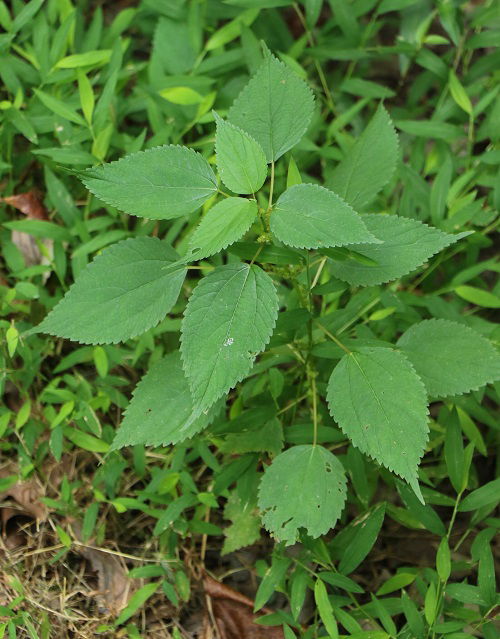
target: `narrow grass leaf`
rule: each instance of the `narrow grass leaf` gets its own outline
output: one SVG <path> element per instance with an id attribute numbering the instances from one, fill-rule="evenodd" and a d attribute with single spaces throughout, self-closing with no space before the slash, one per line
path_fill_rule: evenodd
<path id="1" fill-rule="evenodd" d="M 385 507 L 383 503 L 382 505 L 376 507 L 367 514 L 366 517 L 361 518 L 354 529 L 354 534 L 344 551 L 340 562 L 338 568 L 341 573 L 345 575 L 352 573 L 368 554 L 376 541 L 384 520 L 385 512 Z"/>
<path id="2" fill-rule="evenodd" d="M 354 208 L 359 209 L 371 201 L 377 194 L 389 181 L 394 173 L 398 159 L 398 137 L 388 113 L 384 107 L 380 105 L 364 131 L 356 141 L 346 156 L 334 170 L 328 183 L 331 188 Z"/>
<path id="3" fill-rule="evenodd" d="M 141 608 L 143 607 L 146 602 L 156 591 L 161 583 L 148 583 L 133 594 L 125 609 L 119 615 L 115 622 L 115 626 L 119 626 L 126 622 L 130 618 Z"/>

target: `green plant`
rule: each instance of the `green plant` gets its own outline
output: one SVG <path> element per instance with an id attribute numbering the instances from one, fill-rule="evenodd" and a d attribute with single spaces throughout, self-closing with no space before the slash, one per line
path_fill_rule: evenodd
<path id="1" fill-rule="evenodd" d="M 499 26 L 496 3 L 417 0 L 143 0 L 126 4 L 89 0 L 0 0 L 0 392 L 0 489 L 3 507 L 21 480 L 32 481 L 43 490 L 35 496 L 49 518 L 20 528 L 1 511 L 0 636 L 63 637 L 78 633 L 156 637 L 155 619 L 177 639 L 191 613 L 200 615 L 199 576 L 205 572 L 239 590 L 244 576 L 262 626 L 282 626 L 285 638 L 350 637 L 357 639 L 496 639 L 495 534 L 498 530 L 498 383 L 480 385 L 495 375 L 491 346 L 498 347 L 499 265 L 493 248 L 500 219 L 498 58 Z M 241 370 L 254 364 L 238 383 L 199 415 L 190 388 L 204 371 L 194 367 L 188 382 L 181 356 L 183 315 L 213 274 L 238 265 L 270 278 L 279 303 L 278 317 L 266 349 L 241 358 Z M 115 207 L 82 187 L 78 175 L 98 186 L 108 165 L 82 170 L 130 154 L 154 159 L 151 175 L 161 172 L 157 147 L 170 144 L 169 165 L 198 167 L 175 197 L 176 207 L 150 208 L 158 194 L 146 181 L 126 204 Z M 360 450 L 367 444 L 360 407 L 375 421 L 378 415 L 361 391 L 347 404 L 351 387 L 366 388 L 358 363 L 377 380 L 371 387 L 391 405 L 390 420 L 416 427 L 404 444 L 410 450 L 426 447 L 416 476 L 424 505 L 403 479 Z M 230 106 L 263 63 L 262 40 L 275 52 L 299 93 L 306 83 L 315 96 L 311 119 L 302 137 L 309 101 L 283 109 L 296 125 L 274 117 L 275 137 L 269 139 L 258 116 L 264 92 L 246 89 L 239 113 Z M 120 555 L 120 578 L 136 591 L 120 614 L 97 607 L 95 572 L 81 551 L 87 545 Z M 53 309 L 74 281 L 82 287 L 85 312 L 69 322 L 83 344 L 28 331 Z M 107 292 L 96 293 L 105 278 L 117 287 L 142 285 L 134 302 L 119 307 Z M 393 380 L 378 375 L 381 365 L 400 368 L 409 361 L 426 389 L 429 413 L 408 369 Z M 194 361 L 211 347 L 192 315 L 190 356 Z M 305 248 L 324 238 L 346 241 L 365 230 L 364 243 Z M 124 196 L 139 173 L 121 159 L 131 178 L 112 197 Z M 334 199 L 340 231 L 328 223 L 334 193 L 356 212 Z M 240 332 L 250 343 L 256 332 L 243 312 Z M 404 461 L 390 439 L 377 449 Z M 400 397 L 410 409 L 402 423 L 394 405 Z M 313 508 L 318 487 L 334 496 Z M 219 381 L 228 384 L 240 368 L 231 366 Z M 311 500 L 286 499 L 284 487 Z M 268 160 L 294 142 L 270 167 Z M 307 476 L 295 471 L 309 459 Z M 308 215 L 315 200 L 315 227 Z M 197 196 L 183 197 L 198 183 Z M 343 485 L 329 481 L 337 473 Z"/>
<path id="2" fill-rule="evenodd" d="M 327 400 L 332 416 L 355 447 L 406 481 L 424 504 L 418 481 L 418 465 L 428 442 L 428 400 L 468 392 L 500 378 L 500 359 L 487 339 L 460 324 L 445 320 L 427 320 L 410 325 L 395 345 L 373 338 L 342 341 L 329 328 L 328 315 L 317 309 L 313 298 L 318 277 L 324 268 L 330 270 L 334 282 L 360 286 L 379 285 L 401 277 L 470 233 L 451 235 L 414 220 L 384 214 L 360 214 L 392 177 L 398 158 L 398 140 L 387 111 L 381 105 L 358 140 L 330 176 L 329 188 L 301 182 L 298 168 L 290 164 L 286 190 L 275 200 L 275 163 L 301 139 L 314 113 L 312 91 L 284 64 L 267 51 L 263 63 L 229 110 L 227 121 L 215 114 L 217 130 L 215 143 L 218 173 L 222 184 L 235 195 L 224 192 L 205 157 L 185 147 L 160 146 L 78 174 L 89 190 L 101 200 L 130 214 L 153 219 L 171 219 L 190 214 L 205 204 L 205 214 L 192 234 L 185 255 L 181 257 L 165 242 L 148 236 L 125 240 L 104 251 L 82 274 L 37 330 L 89 344 L 115 343 L 136 336 L 157 325 L 175 305 L 189 265 L 227 250 L 249 232 L 257 239 L 236 246 L 236 253 L 249 259 L 206 267 L 209 272 L 194 289 L 183 316 L 180 355 L 171 354 L 156 364 L 139 385 L 112 447 L 176 444 L 194 436 L 212 422 L 221 408 L 220 400 L 251 372 L 256 356 L 264 350 L 273 333 L 280 305 L 276 285 L 295 287 L 308 330 L 293 348 L 301 376 L 306 378 L 314 428 L 312 442 L 280 452 L 282 436 L 279 426 L 259 424 L 246 438 L 247 451 L 271 451 L 275 455 L 260 484 L 258 501 L 264 525 L 279 539 L 294 544 L 302 527 L 314 538 L 326 533 L 340 517 L 346 496 L 346 473 L 337 458 L 317 441 L 318 403 Z M 314 349 L 326 338 L 344 353 L 330 376 L 326 390 L 315 364 Z M 281 375 L 279 367 L 271 367 L 270 391 L 280 412 L 290 406 L 278 404 Z M 267 176 L 267 163 L 272 166 L 267 203 L 260 193 Z M 266 254 L 277 253 L 280 270 L 266 260 Z M 266 437 L 273 438 L 273 447 L 264 443 Z"/>

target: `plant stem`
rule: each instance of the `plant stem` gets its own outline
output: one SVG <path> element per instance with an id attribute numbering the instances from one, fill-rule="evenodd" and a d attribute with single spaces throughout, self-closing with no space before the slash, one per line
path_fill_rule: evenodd
<path id="1" fill-rule="evenodd" d="M 327 104 L 332 114 L 335 115 L 335 105 L 323 70 L 318 60 L 314 59 L 314 64 L 325 95 Z M 305 31 L 309 44 L 312 47 L 316 45 L 314 36 L 308 26 L 304 16 L 300 8 L 296 2 L 294 2 L 293 7 Z"/>
<path id="2" fill-rule="evenodd" d="M 446 586 L 448 579 L 438 582 L 436 597 L 436 614 L 427 636 L 430 636 L 434 639 L 436 633 L 435 628 Z M 453 511 L 445 537 L 449 546 L 449 541 L 458 510 L 458 509 L 464 489 L 458 493 L 455 503 Z"/>
<path id="3" fill-rule="evenodd" d="M 317 445 L 318 426 L 317 409 L 317 404 L 316 381 L 316 376 L 314 371 L 310 371 L 312 398 L 313 420 L 313 446 Z"/>
<path id="4" fill-rule="evenodd" d="M 271 210 L 273 202 L 274 185 L 275 179 L 275 164 L 273 160 L 271 163 L 271 168 L 270 189 L 269 198 L 267 212 L 269 213 Z"/>
<path id="5" fill-rule="evenodd" d="M 318 322 L 317 326 L 333 341 L 342 349 L 348 354 L 352 354 L 352 351 L 351 351 L 336 337 L 333 334 L 320 324 Z"/>

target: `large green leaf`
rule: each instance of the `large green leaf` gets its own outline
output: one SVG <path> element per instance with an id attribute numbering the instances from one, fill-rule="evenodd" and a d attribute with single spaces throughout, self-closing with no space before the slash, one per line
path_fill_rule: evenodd
<path id="1" fill-rule="evenodd" d="M 185 147 L 172 145 L 153 148 L 149 150 L 131 154 L 117 161 L 83 171 L 79 175 L 86 187 L 95 195 L 106 203 L 130 214 L 153 219 L 172 219 L 193 212 L 218 190 L 215 176 L 207 161 L 198 153 Z"/>
<path id="2" fill-rule="evenodd" d="M 394 172 L 398 158 L 398 138 L 390 117 L 381 104 L 366 128 L 350 150 L 347 155 L 334 170 L 328 182 L 330 187 L 356 209 L 359 209 L 372 200 L 383 187 L 388 183 Z"/>
<path id="3" fill-rule="evenodd" d="M 112 449 L 140 444 L 152 446 L 175 444 L 193 436 L 208 425 L 213 414 L 213 410 L 192 420 L 193 406 L 190 389 L 182 367 L 180 353 L 175 352 L 155 363 L 141 380 L 134 391 L 132 399 L 125 412 L 123 420 L 112 443 Z"/>
<path id="4" fill-rule="evenodd" d="M 386 348 L 362 348 L 358 352 L 346 354 L 333 371 L 328 384 L 327 397 L 331 413 L 343 431 L 360 450 L 405 479 L 420 497 L 417 477 L 417 468 L 424 451 L 428 437 L 427 399 L 424 385 L 405 356 L 399 352 Z"/>
<path id="5" fill-rule="evenodd" d="M 267 176 L 267 166 L 265 154 L 262 148 L 249 134 L 238 127 L 224 120 L 215 114 L 217 126 L 215 146 L 218 170 L 222 181 L 232 192 L 243 194 L 253 194 L 261 188 Z"/>
<path id="6" fill-rule="evenodd" d="M 314 99 L 310 88 L 289 67 L 278 60 L 272 54 L 266 53 L 264 61 L 255 74 L 241 92 L 228 112 L 228 120 L 248 133 L 258 142 L 265 152 L 267 162 L 275 161 L 301 140 L 310 122 L 314 107 Z"/>
<path id="7" fill-rule="evenodd" d="M 182 340 L 181 349 L 185 371 L 189 382 L 197 410 L 205 410 L 246 375 L 251 370 L 255 357 L 265 346 L 269 340 L 277 318 L 278 300 L 274 285 L 269 276 L 257 266 L 241 263 L 232 263 L 217 268 L 203 279 L 194 290 L 187 306 L 182 324 Z"/>
<path id="8" fill-rule="evenodd" d="M 367 214 L 360 216 L 369 231 L 383 243 L 376 244 L 356 244 L 348 247 L 368 259 L 364 264 L 359 258 L 333 262 L 330 267 L 332 274 L 340 279 L 355 285 L 371 286 L 387 282 L 403 276 L 416 269 L 436 253 L 469 234 L 468 232 L 451 235 L 412 219 L 404 218 L 393 215 Z"/>
<path id="9" fill-rule="evenodd" d="M 354 243 L 379 242 L 367 229 L 361 218 L 349 205 L 333 192 L 323 187 L 311 184 L 299 184 L 291 187 L 282 194 L 276 203 L 270 219 L 271 230 L 278 239 L 287 245 L 297 248 L 310 248 L 341 246 Z"/>
<path id="10" fill-rule="evenodd" d="M 300 445 L 291 448 L 277 456 L 265 472 L 260 485 L 258 504 L 261 511 L 264 525 L 276 538 L 290 544 L 297 540 L 299 528 L 305 528 L 308 534 L 317 538 L 334 526 L 342 511 L 346 496 L 346 480 L 344 470 L 339 460 L 324 447 L 317 445 Z"/>
<path id="11" fill-rule="evenodd" d="M 443 397 L 465 393 L 500 379 L 500 355 L 489 341 L 466 326 L 443 319 L 424 320 L 412 326 L 401 336 L 397 344 L 409 359 L 422 379 L 431 397 Z"/>
<path id="12" fill-rule="evenodd" d="M 207 212 L 194 232 L 190 240 L 190 249 L 193 253 L 193 258 L 199 260 L 214 255 L 241 238 L 250 228 L 257 214 L 257 205 L 255 201 L 243 198 L 232 197 L 219 202 Z"/>
<path id="13" fill-rule="evenodd" d="M 48 315 L 36 330 L 88 344 L 116 343 L 139 335 L 159 323 L 176 302 L 185 276 L 185 268 L 180 264 L 175 266 L 179 256 L 169 245 L 156 238 L 140 237 L 122 241 L 105 250 L 82 272 L 65 296 Z"/>

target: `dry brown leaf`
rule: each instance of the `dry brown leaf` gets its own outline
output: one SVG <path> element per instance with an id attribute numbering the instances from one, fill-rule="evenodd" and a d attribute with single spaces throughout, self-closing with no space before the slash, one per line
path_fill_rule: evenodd
<path id="1" fill-rule="evenodd" d="M 48 220 L 48 216 L 45 208 L 43 204 L 41 196 L 37 190 L 33 189 L 27 192 L 1 198 L 0 200 L 22 212 L 29 219 Z M 35 239 L 31 234 L 15 230 L 12 233 L 12 241 L 18 248 L 23 256 L 27 266 L 50 263 L 42 254 Z M 53 256 L 53 241 L 50 239 L 43 239 L 42 242 L 47 249 L 49 255 Z"/>
<path id="2" fill-rule="evenodd" d="M 46 494 L 41 484 L 34 479 L 26 481 L 19 481 L 0 494 L 0 502 L 10 497 L 15 503 L 8 506 L 0 506 L 0 516 L 2 535 L 5 546 L 10 550 L 25 544 L 25 536 L 21 529 L 22 525 L 28 523 L 33 519 L 39 522 L 46 520 L 48 513 L 47 508 L 40 499 Z M 0 469 L 0 479 L 18 474 L 12 465 Z"/>
<path id="3" fill-rule="evenodd" d="M 79 546 L 78 550 L 83 557 L 90 563 L 92 570 L 97 573 L 98 581 L 98 590 L 95 594 L 99 614 L 109 614 L 116 615 L 126 606 L 131 592 L 131 581 L 128 577 L 124 568 L 119 560 L 116 556 L 95 548 L 87 546 Z"/>
<path id="4" fill-rule="evenodd" d="M 255 623 L 255 619 L 263 614 L 270 614 L 271 610 L 263 608 L 256 616 L 253 612 L 253 601 L 235 590 L 205 575 L 204 582 L 204 587 L 207 598 L 208 617 L 214 622 L 220 639 L 285 639 L 281 627 L 262 626 Z M 211 632 L 206 623 L 206 639 L 211 636 Z"/>
<path id="5" fill-rule="evenodd" d="M 38 191 L 33 189 L 27 192 L 1 198 L 2 201 L 24 213 L 29 219 L 47 220 L 48 218 L 46 210 L 42 202 L 41 197 Z"/>
<path id="6" fill-rule="evenodd" d="M 132 589 L 132 581 L 127 575 L 126 568 L 116 555 L 94 547 L 80 543 L 75 548 L 90 564 L 93 571 L 97 573 L 98 583 L 98 589 L 95 596 L 99 613 L 116 615 L 127 605 Z M 81 540 L 81 525 L 77 522 L 72 522 L 72 528 L 76 537 Z"/>

